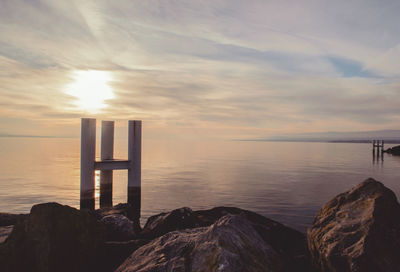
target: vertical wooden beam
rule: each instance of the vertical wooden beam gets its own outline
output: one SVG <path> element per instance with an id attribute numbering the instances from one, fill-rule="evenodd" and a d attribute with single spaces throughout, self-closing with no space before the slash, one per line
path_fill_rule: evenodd
<path id="1" fill-rule="evenodd" d="M 372 144 L 373 148 L 372 150 L 373 158 L 375 158 L 375 140 L 372 140 Z"/>
<path id="2" fill-rule="evenodd" d="M 81 180 L 80 203 L 80 208 L 83 209 L 94 210 L 95 204 L 95 171 L 94 167 L 95 159 L 96 132 L 96 119 L 88 118 L 82 118 L 81 121 Z"/>
<path id="3" fill-rule="evenodd" d="M 378 158 L 380 153 L 381 141 L 380 140 L 377 140 L 377 150 Z"/>
<path id="4" fill-rule="evenodd" d="M 114 157 L 114 121 L 102 121 L 101 147 L 101 160 L 112 160 Z M 100 208 L 107 207 L 112 207 L 112 200 L 113 178 L 113 170 L 100 170 Z"/>
<path id="5" fill-rule="evenodd" d="M 130 119 L 128 129 L 128 160 L 130 161 L 130 165 L 128 171 L 128 203 L 130 203 L 134 209 L 136 219 L 140 219 L 141 197 L 141 149 L 142 125 L 141 121 L 137 120 L 131 121 Z"/>

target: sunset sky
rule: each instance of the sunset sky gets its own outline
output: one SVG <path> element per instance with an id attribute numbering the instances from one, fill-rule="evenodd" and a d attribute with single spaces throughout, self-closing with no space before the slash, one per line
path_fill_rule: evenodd
<path id="1" fill-rule="evenodd" d="M 257 138 L 283 134 L 334 131 L 359 131 L 400 128 L 400 1 L 263 1 L 241 0 L 157 1 L 153 0 L 127 1 L 38 1 L 0 0 L 0 134 L 66 136 L 79 136 L 80 117 L 117 120 L 142 119 L 147 138 L 219 138 L 228 139 Z"/>

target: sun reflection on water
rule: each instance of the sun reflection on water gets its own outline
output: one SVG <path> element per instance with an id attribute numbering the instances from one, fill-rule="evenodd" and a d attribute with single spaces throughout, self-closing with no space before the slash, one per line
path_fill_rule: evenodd
<path id="1" fill-rule="evenodd" d="M 98 200 L 100 196 L 100 170 L 96 170 L 95 173 L 95 195 L 96 203 L 98 203 Z"/>

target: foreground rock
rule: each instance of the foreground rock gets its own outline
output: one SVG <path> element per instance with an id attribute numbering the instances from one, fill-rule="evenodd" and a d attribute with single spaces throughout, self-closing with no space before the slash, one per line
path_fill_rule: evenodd
<path id="1" fill-rule="evenodd" d="M 13 229 L 13 225 L 9 225 L 11 226 L 6 226 L 0 227 L 0 244 L 4 242 L 8 237 L 11 233 Z"/>
<path id="2" fill-rule="evenodd" d="M 316 217 L 313 226 L 308 231 L 308 244 L 315 265 L 323 271 L 330 271 L 345 272 L 349 271 L 372 272 L 391 272 L 400 271 L 400 206 L 394 193 L 379 182 L 372 179 L 368 179 L 349 191 L 339 195 L 323 206 Z"/>
<path id="3" fill-rule="evenodd" d="M 163 235 L 171 231 L 179 230 L 198 227 L 200 226 L 197 221 L 197 219 L 190 208 L 185 207 L 183 208 L 177 209 L 167 213 L 162 213 L 149 217 L 141 233 L 141 237 L 148 239 L 153 239 Z"/>
<path id="4" fill-rule="evenodd" d="M 195 228 L 195 229 L 170 232 L 135 251 L 116 271 L 122 272 L 133 271 L 219 271 L 272 271 L 308 271 L 298 267 L 290 267 L 288 261 L 293 265 L 297 261 L 287 259 L 287 252 L 283 252 L 266 242 L 256 229 L 256 227 L 244 214 L 238 215 L 226 215 L 209 227 Z"/>
<path id="5" fill-rule="evenodd" d="M 106 226 L 107 232 L 107 241 L 126 241 L 134 239 L 137 235 L 136 231 L 135 233 L 134 223 L 125 216 L 121 214 L 113 214 L 102 217 L 101 222 Z"/>
<path id="6" fill-rule="evenodd" d="M 385 152 L 393 155 L 400 155 L 400 146 L 394 146 L 396 147 L 389 148 L 383 152 Z"/>
<path id="7" fill-rule="evenodd" d="M 123 241 L 107 241 L 105 245 L 104 256 L 103 260 L 101 260 L 102 264 L 102 271 L 114 271 L 119 266 L 136 250 L 149 242 L 148 240 L 136 239 L 135 240 Z"/>
<path id="8" fill-rule="evenodd" d="M 112 207 L 108 207 L 99 209 L 93 212 L 97 219 L 103 221 L 107 226 L 108 240 L 128 240 L 130 239 L 141 231 L 140 222 L 135 217 L 136 213 L 132 206 L 128 203 L 120 203 Z M 131 226 L 133 226 L 133 231 L 131 230 Z M 121 233 L 118 234 L 119 230 Z"/>
<path id="9" fill-rule="evenodd" d="M 16 224 L 17 222 L 25 219 L 28 215 L 24 214 L 16 214 L 4 213 L 0 213 L 0 227 L 3 226 L 8 226 Z"/>
<path id="10" fill-rule="evenodd" d="M 233 207 L 217 207 L 212 209 L 206 210 L 193 211 L 188 208 L 183 208 L 174 210 L 168 213 L 163 213 L 149 218 L 140 236 L 145 239 L 153 239 L 174 230 L 203 227 L 211 225 L 226 215 L 244 215 L 258 233 L 266 243 L 271 245 L 279 252 L 283 252 L 282 257 L 284 260 L 286 271 L 310 271 L 309 259 L 305 236 L 297 231 L 287 227 L 275 221 L 271 220 L 256 213 L 249 211 Z"/>
<path id="11" fill-rule="evenodd" d="M 77 210 L 73 208 L 55 203 L 46 203 L 33 206 L 30 215 L 23 221 L 19 222 L 14 226 L 14 230 L 4 244 L 0 245 L 0 271 L 91 271 L 98 268 L 98 260 L 103 254 L 105 239 L 105 227 L 91 214 Z"/>

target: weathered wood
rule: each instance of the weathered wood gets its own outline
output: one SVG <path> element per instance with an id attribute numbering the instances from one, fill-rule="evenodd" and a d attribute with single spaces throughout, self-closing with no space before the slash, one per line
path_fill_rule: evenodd
<path id="1" fill-rule="evenodd" d="M 114 159 L 112 160 L 96 161 L 95 164 L 95 169 L 98 170 L 116 170 L 129 169 L 130 165 L 130 161 L 128 160 L 120 160 Z"/>
<path id="2" fill-rule="evenodd" d="M 96 126 L 96 119 L 88 118 L 82 118 L 81 123 L 81 185 L 80 204 L 80 208 L 83 209 L 94 210 L 95 204 L 95 170 L 94 166 L 95 156 Z"/>
<path id="3" fill-rule="evenodd" d="M 102 121 L 101 149 L 101 161 L 108 160 L 112 160 L 114 155 L 114 121 Z M 108 170 L 109 169 L 102 169 L 100 172 L 100 208 L 107 207 L 112 207 L 112 196 L 113 178 L 113 174 L 112 169 Z"/>
<path id="4" fill-rule="evenodd" d="M 141 197 L 141 121 L 137 120 L 133 121 L 129 121 L 128 150 L 128 160 L 118 160 L 114 159 L 114 121 L 102 121 L 101 152 L 101 161 L 95 161 L 96 133 L 96 119 L 82 118 L 81 130 L 81 209 L 86 209 L 93 210 L 95 206 L 95 170 L 100 170 L 100 207 L 112 206 L 112 196 L 113 170 L 128 169 L 128 201 L 135 210 L 135 217 L 140 218 Z"/>
<path id="5" fill-rule="evenodd" d="M 141 129 L 141 121 L 137 120 L 129 121 L 128 132 L 128 159 L 130 163 L 128 171 L 128 201 L 133 207 L 136 212 L 136 217 L 139 218 L 140 217 L 141 197 Z"/>
<path id="6" fill-rule="evenodd" d="M 374 162 L 375 160 L 375 158 L 379 160 L 380 158 L 383 163 L 384 157 L 384 140 L 373 140 L 372 143 L 372 148 L 373 146 L 372 152 Z"/>

